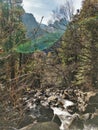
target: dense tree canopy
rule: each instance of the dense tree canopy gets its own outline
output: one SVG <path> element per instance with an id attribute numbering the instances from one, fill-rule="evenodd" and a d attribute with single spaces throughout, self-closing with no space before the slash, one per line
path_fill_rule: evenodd
<path id="1" fill-rule="evenodd" d="M 97 69 L 98 63 L 97 64 L 98 58 L 98 35 L 98 9 L 97 4 L 98 6 L 98 1 L 96 0 L 95 1 L 91 0 L 85 0 L 87 1 L 83 1 L 83 6 L 80 12 L 80 14 L 76 15 L 72 22 L 70 22 L 69 26 L 63 38 L 62 46 L 63 48 L 63 57 L 62 59 L 66 67 L 68 66 L 68 69 L 71 65 L 71 69 L 69 69 L 69 82 L 72 82 L 71 86 L 79 86 L 84 88 L 88 87 L 87 88 L 97 87 L 98 83 L 97 84 L 98 76 L 98 67 Z"/>

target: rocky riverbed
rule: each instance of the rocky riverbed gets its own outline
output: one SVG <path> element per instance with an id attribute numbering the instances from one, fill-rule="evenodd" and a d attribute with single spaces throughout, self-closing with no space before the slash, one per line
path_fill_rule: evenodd
<path id="1" fill-rule="evenodd" d="M 45 89 L 36 89 L 25 91 L 20 99 L 21 103 L 22 110 L 21 119 L 19 122 L 15 122 L 15 120 L 14 119 L 12 124 L 9 123 L 9 127 L 5 124 L 6 127 L 3 129 L 4 125 L 3 122 L 1 126 L 2 130 L 12 130 L 14 126 L 14 130 L 16 128 L 20 130 L 34 130 L 32 129 L 38 130 L 38 128 L 33 128 L 33 125 L 40 123 L 47 122 L 54 122 L 58 125 L 60 130 L 97 130 L 98 128 L 98 103 L 97 98 L 98 100 L 98 95 L 97 91 L 94 91 L 84 92 L 78 89 L 75 89 L 75 90 L 71 88 L 69 89 L 59 89 L 49 88 Z M 10 107 L 5 109 L 8 111 L 12 111 Z M 29 125 L 31 124 L 32 128 L 29 129 Z M 18 107 L 17 105 L 17 109 L 19 109 Z M 27 129 L 22 129 L 25 128 Z"/>

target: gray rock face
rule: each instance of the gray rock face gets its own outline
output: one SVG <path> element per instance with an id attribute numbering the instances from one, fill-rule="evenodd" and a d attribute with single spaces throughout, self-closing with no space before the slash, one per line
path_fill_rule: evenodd
<path id="1" fill-rule="evenodd" d="M 26 13 L 24 15 L 23 13 L 22 20 L 24 25 L 25 25 L 27 32 L 27 37 L 33 39 L 36 37 L 37 37 L 44 34 L 44 32 L 40 27 L 40 26 L 33 15 L 34 14 Z"/>
<path id="2" fill-rule="evenodd" d="M 66 27 L 68 23 L 69 22 L 65 20 L 67 19 L 62 19 L 64 18 L 60 19 L 58 22 L 57 20 L 52 24 L 49 25 L 49 27 L 53 27 L 55 29 L 53 30 L 60 31 L 65 31 L 66 29 Z"/>
<path id="3" fill-rule="evenodd" d="M 24 13 L 22 17 L 23 24 L 25 25 L 27 32 L 27 37 L 33 39 L 39 36 L 41 36 L 47 33 L 49 33 L 57 31 L 63 31 L 63 33 L 66 29 L 66 26 L 68 23 L 66 20 L 62 19 L 59 21 L 55 21 L 54 23 L 47 26 L 47 25 L 41 23 L 41 24 L 37 22 L 34 16 L 33 15 L 33 14 L 28 13 Z"/>

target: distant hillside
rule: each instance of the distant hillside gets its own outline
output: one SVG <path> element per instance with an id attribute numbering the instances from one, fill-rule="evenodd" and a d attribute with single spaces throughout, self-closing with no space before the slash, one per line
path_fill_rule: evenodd
<path id="1" fill-rule="evenodd" d="M 49 51 L 47 49 L 51 50 L 50 49 L 51 47 L 55 45 L 58 40 L 60 39 L 63 34 L 62 32 L 53 32 L 55 33 L 50 33 L 43 35 L 43 36 L 31 41 L 29 41 L 24 44 L 19 45 L 17 49 L 17 52 L 22 53 L 30 53 L 40 50 L 45 50 Z"/>
<path id="2" fill-rule="evenodd" d="M 49 32 L 47 33 L 55 32 L 55 31 L 54 27 L 53 27 L 43 24 L 40 25 L 41 29 L 43 29 L 46 33 Z"/>
<path id="3" fill-rule="evenodd" d="M 55 31 L 65 31 L 66 29 L 66 27 L 68 23 L 68 21 L 65 21 L 67 20 L 63 18 L 58 21 L 56 19 L 56 22 L 55 20 L 53 24 L 49 24 L 49 27 L 53 27 Z"/>
<path id="4" fill-rule="evenodd" d="M 27 30 L 27 37 L 31 39 L 31 40 L 23 44 L 21 44 L 17 47 L 16 51 L 17 49 L 17 52 L 26 53 L 31 53 L 36 51 L 37 50 L 46 50 L 50 48 L 55 45 L 56 45 L 56 43 L 60 38 L 62 36 L 66 29 L 66 25 L 69 23 L 65 21 L 67 20 L 62 19 L 59 21 L 55 21 L 54 23 L 47 26 L 47 25 L 41 23 L 41 24 L 38 23 L 33 15 L 33 14 L 26 13 L 22 16 L 22 20 Z"/>
<path id="5" fill-rule="evenodd" d="M 27 37 L 31 38 L 32 39 L 33 39 L 44 34 L 46 32 L 44 30 L 40 28 L 39 23 L 38 23 L 33 15 L 34 14 L 27 13 L 23 14 L 22 19 L 22 20 L 27 30 Z"/>
<path id="6" fill-rule="evenodd" d="M 66 25 L 69 23 L 64 19 L 59 20 L 61 21 L 56 21 L 52 24 L 51 24 L 48 26 L 44 24 L 41 23 L 41 24 L 38 23 L 33 15 L 34 14 L 26 13 L 22 16 L 22 20 L 27 30 L 27 37 L 31 38 L 32 39 L 36 38 L 40 36 L 43 36 L 44 34 L 58 31 L 65 31 L 66 29 Z"/>

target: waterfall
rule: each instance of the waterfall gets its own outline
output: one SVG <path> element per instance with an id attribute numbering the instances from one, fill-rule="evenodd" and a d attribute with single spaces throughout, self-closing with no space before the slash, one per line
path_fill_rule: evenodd
<path id="1" fill-rule="evenodd" d="M 53 109 L 54 115 L 55 116 L 56 114 L 59 118 L 61 122 L 60 130 L 64 130 L 70 128 L 68 127 L 72 124 L 73 120 L 79 115 L 77 113 L 71 114 L 68 112 L 67 108 L 68 106 L 72 106 L 75 104 L 73 102 L 66 100 L 63 99 L 61 102 L 63 103 L 63 108 L 57 107 L 51 107 L 52 111 Z"/>

